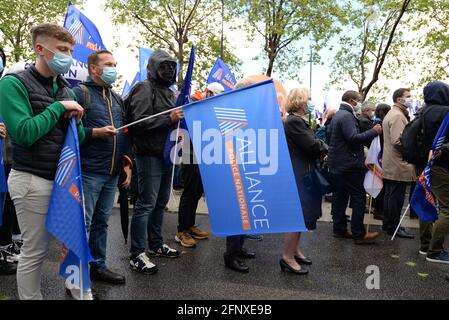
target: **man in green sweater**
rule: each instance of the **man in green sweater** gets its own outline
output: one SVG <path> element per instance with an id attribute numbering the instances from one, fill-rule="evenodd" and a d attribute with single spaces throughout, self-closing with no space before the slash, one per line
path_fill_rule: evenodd
<path id="1" fill-rule="evenodd" d="M 68 126 L 68 119 L 75 115 L 79 123 L 78 130 L 80 142 L 84 141 L 84 130 L 80 121 L 84 110 L 73 98 L 73 94 L 61 75 L 67 73 L 71 66 L 73 49 L 75 42 L 70 33 L 61 27 L 53 24 L 42 24 L 31 29 L 32 40 L 37 62 L 23 72 L 7 75 L 0 81 L 0 114 L 4 119 L 7 130 L 11 137 L 13 164 L 8 181 L 8 188 L 16 209 L 23 240 L 17 273 L 18 290 L 20 299 L 43 299 L 40 288 L 42 267 L 48 251 L 50 236 L 45 227 L 45 223 L 56 171 Z"/>

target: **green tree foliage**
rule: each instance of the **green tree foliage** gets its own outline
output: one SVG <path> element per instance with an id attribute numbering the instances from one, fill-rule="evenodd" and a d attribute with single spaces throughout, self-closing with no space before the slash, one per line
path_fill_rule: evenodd
<path id="1" fill-rule="evenodd" d="M 14 61 L 17 62 L 23 59 L 29 59 L 33 53 L 32 48 L 30 32 L 31 28 L 37 24 L 47 22 L 62 23 L 65 15 L 66 10 L 68 5 L 68 1 L 54 0 L 39 1 L 37 0 L 0 0 L 0 46 L 3 46 L 11 50 L 11 55 Z M 74 4 L 79 4 L 85 1 L 73 1 Z"/>
<path id="2" fill-rule="evenodd" d="M 213 0 L 108 0 L 106 6 L 114 11 L 113 21 L 117 24 L 125 24 L 139 28 L 145 40 L 145 46 L 155 49 L 163 49 L 170 53 L 180 62 L 181 68 L 178 79 L 178 88 L 182 85 L 185 68 L 188 63 L 190 48 L 192 44 L 196 46 L 196 66 L 193 78 L 203 84 L 217 58 L 221 55 L 221 37 L 222 1 Z M 234 71 L 241 63 L 231 51 L 225 37 L 224 55 L 223 59 Z M 228 19 L 226 15 L 224 19 Z"/>
<path id="3" fill-rule="evenodd" d="M 383 0 L 379 1 L 369 0 L 360 0 L 347 8 L 347 16 L 350 22 L 348 30 L 340 35 L 340 48 L 335 57 L 332 70 L 332 84 L 338 84 L 350 79 L 357 85 L 358 90 L 362 95 L 364 101 L 372 89 L 378 81 L 382 74 L 385 65 L 388 59 L 394 59 L 399 57 L 403 46 L 402 38 L 403 34 L 402 27 L 405 15 L 410 9 L 411 0 Z M 392 74 L 387 74 L 388 79 L 392 77 Z"/>
<path id="4" fill-rule="evenodd" d="M 309 38 L 313 44 L 314 52 L 319 51 L 328 41 L 332 36 L 340 31 L 337 23 L 345 20 L 340 6 L 337 1 L 319 0 L 312 1 L 304 0 L 239 0 L 234 2 L 233 11 L 245 20 L 242 25 L 253 37 L 259 34 L 263 39 L 263 53 L 260 58 L 268 58 L 268 65 L 265 72 L 270 77 L 274 69 L 278 72 L 285 75 L 294 75 L 304 62 L 299 48 L 300 40 Z M 319 61 L 319 55 L 315 54 L 314 59 Z"/>

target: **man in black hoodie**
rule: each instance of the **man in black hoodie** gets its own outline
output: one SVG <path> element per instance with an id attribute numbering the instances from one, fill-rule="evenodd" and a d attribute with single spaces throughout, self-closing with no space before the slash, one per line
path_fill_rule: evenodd
<path id="1" fill-rule="evenodd" d="M 449 253 L 445 252 L 443 246 L 445 239 L 449 233 L 449 139 L 447 136 L 442 150 L 436 157 L 432 170 L 432 179 L 431 183 L 432 191 L 438 203 L 439 213 L 439 218 L 435 223 L 427 224 L 421 222 L 420 226 L 421 240 L 420 254 L 427 256 L 427 261 L 436 263 L 449 264 Z M 424 136 L 426 151 L 430 151 L 437 133 L 444 119 L 449 112 L 449 85 L 439 81 L 428 83 L 424 90 L 424 97 L 426 105 L 423 115 L 424 127 Z"/>
<path id="2" fill-rule="evenodd" d="M 131 254 L 130 265 L 135 271 L 152 275 L 158 271 L 157 267 L 149 260 L 145 252 L 147 240 L 150 255 L 174 258 L 179 257 L 179 252 L 169 247 L 163 242 L 162 231 L 163 216 L 164 210 L 169 200 L 171 184 L 171 166 L 164 165 L 163 156 L 163 150 L 170 128 L 184 117 L 181 109 L 144 121 L 130 128 L 133 141 L 133 150 L 136 156 L 136 165 L 138 178 L 139 192 L 135 206 L 131 226 Z M 147 68 L 148 74 L 148 80 L 140 83 L 134 88 L 128 98 L 128 108 L 129 121 L 132 122 L 175 108 L 175 94 L 170 88 L 176 81 L 176 61 L 165 52 L 158 50 L 153 53 L 149 60 Z"/>

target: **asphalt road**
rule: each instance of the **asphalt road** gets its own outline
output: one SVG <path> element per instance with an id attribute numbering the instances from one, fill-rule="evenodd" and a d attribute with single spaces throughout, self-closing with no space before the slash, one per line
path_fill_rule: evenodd
<path id="1" fill-rule="evenodd" d="M 121 286 L 113 286 L 94 283 L 94 289 L 101 300 L 159 300 L 164 299 L 187 300 L 227 299 L 231 300 L 252 299 L 261 300 L 354 299 L 385 300 L 396 299 L 449 299 L 449 282 L 445 281 L 445 276 L 449 271 L 449 266 L 429 264 L 418 253 L 419 241 L 398 239 L 393 242 L 383 235 L 375 246 L 355 246 L 351 240 L 333 239 L 332 234 L 332 224 L 328 222 L 320 222 L 317 230 L 303 236 L 302 249 L 313 261 L 309 275 L 304 277 L 281 272 L 279 262 L 282 245 L 282 235 L 266 235 L 262 241 L 247 240 L 245 247 L 257 253 L 257 258 L 248 262 L 250 274 L 239 274 L 225 268 L 222 257 L 226 240 L 213 237 L 201 241 L 196 249 L 184 249 L 175 243 L 174 238 L 177 222 L 177 214 L 166 213 L 163 232 L 167 243 L 183 251 L 180 258 L 171 260 L 159 258 L 153 260 L 158 266 L 160 271 L 157 275 L 148 276 L 135 273 L 129 268 L 128 254 L 129 246 L 125 244 L 121 233 L 119 212 L 115 208 L 110 223 L 108 246 L 108 264 L 110 268 L 125 275 L 128 284 Z M 58 275 L 58 259 L 60 246 L 56 242 L 51 245 L 51 252 L 45 265 L 42 288 L 45 299 L 56 300 L 69 299 L 64 290 L 63 281 Z M 15 276 L 1 276 L 0 281 L 0 296 L 4 299 L 18 299 Z M 366 283 L 369 276 L 366 272 L 369 265 L 379 272 L 379 289 L 367 289 Z M 196 220 L 200 227 L 206 230 L 210 229 L 208 215 L 199 215 Z M 417 236 L 417 229 L 413 231 Z"/>

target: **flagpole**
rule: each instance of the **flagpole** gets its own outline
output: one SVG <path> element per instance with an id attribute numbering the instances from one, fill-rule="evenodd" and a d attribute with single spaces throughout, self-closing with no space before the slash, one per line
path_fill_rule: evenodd
<path id="1" fill-rule="evenodd" d="M 398 232 L 407 213 L 410 209 L 411 205 L 409 204 L 404 213 L 399 223 L 393 236 L 391 240 L 392 241 L 394 240 L 397 233 Z"/>
<path id="2" fill-rule="evenodd" d="M 172 198 L 174 201 L 174 178 L 176 163 L 176 159 L 178 152 L 178 147 L 177 149 L 179 136 L 180 128 L 180 122 L 179 120 L 176 133 L 175 152 L 172 160 L 173 166 L 172 166 L 171 185 L 171 192 Z"/>
<path id="3" fill-rule="evenodd" d="M 84 295 L 83 284 L 83 280 L 82 263 L 82 259 L 80 259 L 80 277 L 79 281 L 80 287 L 80 300 L 84 300 Z"/>
<path id="4" fill-rule="evenodd" d="M 368 220 L 366 233 L 370 233 L 369 232 L 370 227 L 371 219 L 372 203 L 373 197 L 370 193 L 369 207 L 369 211 L 368 216 L 369 220 Z M 376 166 L 374 163 L 373 168 L 373 173 L 372 186 L 371 191 L 373 194 L 374 186 L 374 182 L 376 175 L 375 176 L 376 170 Z"/>
<path id="5" fill-rule="evenodd" d="M 116 133 L 126 128 L 133 126 L 137 124 L 165 114 L 170 113 L 174 111 L 182 109 L 185 106 L 182 106 L 178 107 L 161 112 L 147 117 L 136 121 L 119 128 L 116 129 Z"/>

